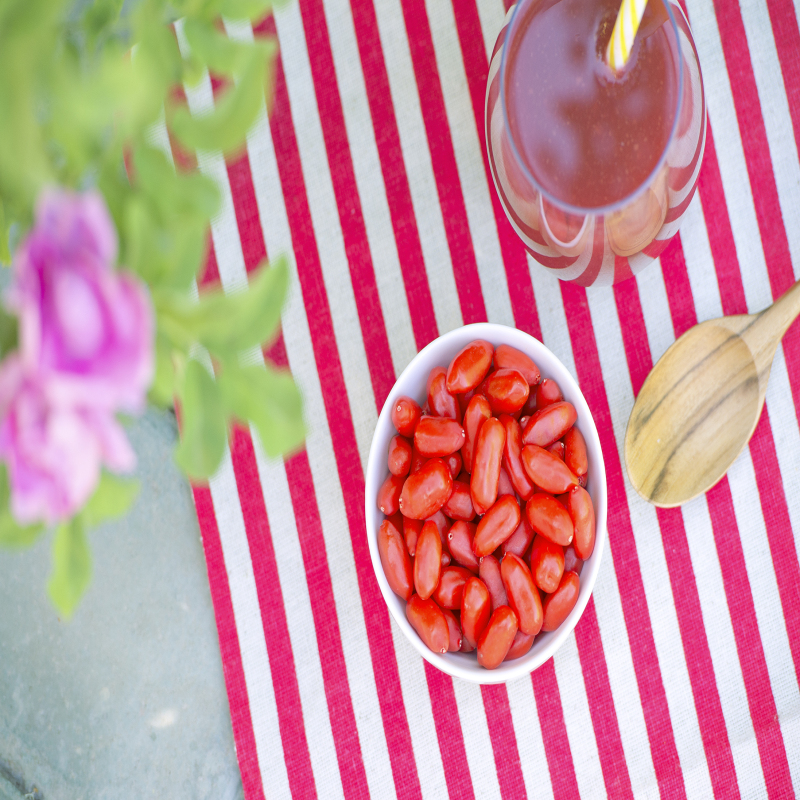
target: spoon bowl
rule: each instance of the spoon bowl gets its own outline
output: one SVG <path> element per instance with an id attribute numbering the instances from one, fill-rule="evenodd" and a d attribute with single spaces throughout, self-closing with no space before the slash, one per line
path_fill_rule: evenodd
<path id="1" fill-rule="evenodd" d="M 749 441 L 757 423 L 763 406 L 772 361 L 779 341 L 800 310 L 800 285 L 799 281 L 770 307 L 758 314 L 731 316 L 704 322 L 691 328 L 670 347 L 654 367 L 640 391 L 629 419 L 625 442 L 626 466 L 632 485 L 643 498 L 660 507 L 679 506 L 706 491 L 721 479 Z"/>

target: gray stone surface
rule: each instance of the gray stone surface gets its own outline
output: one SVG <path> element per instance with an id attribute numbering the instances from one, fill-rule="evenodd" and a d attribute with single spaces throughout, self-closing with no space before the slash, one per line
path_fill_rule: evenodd
<path id="1" fill-rule="evenodd" d="M 50 535 L 26 552 L 0 551 L 0 800 L 19 800 L 23 797 L 56 800 L 148 798 L 207 798 L 237 800 L 242 794 L 203 552 L 189 486 L 172 462 L 171 452 L 177 434 L 173 414 L 150 411 L 128 430 L 139 459 L 140 494 L 131 513 L 121 521 L 98 528 L 90 534 L 94 571 L 93 582 L 70 623 L 60 622 L 44 590 L 50 569 Z"/>

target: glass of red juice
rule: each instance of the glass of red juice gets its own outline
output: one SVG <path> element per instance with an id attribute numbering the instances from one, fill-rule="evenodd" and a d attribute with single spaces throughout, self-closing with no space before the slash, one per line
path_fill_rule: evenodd
<path id="1" fill-rule="evenodd" d="M 521 0 L 509 9 L 490 63 L 486 100 L 486 140 L 493 179 L 506 214 L 533 259 L 561 279 L 586 286 L 613 284 L 632 276 L 658 257 L 677 231 L 696 188 L 706 136 L 706 105 L 699 63 L 690 27 L 679 5 L 668 0 L 650 0 L 625 67 L 616 74 L 605 62 L 605 51 L 622 0 Z"/>

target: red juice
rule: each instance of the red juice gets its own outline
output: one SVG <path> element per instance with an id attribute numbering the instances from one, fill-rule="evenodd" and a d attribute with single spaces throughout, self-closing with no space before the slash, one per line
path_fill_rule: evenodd
<path id="1" fill-rule="evenodd" d="M 650 0 L 626 68 L 618 76 L 606 65 L 604 56 L 621 0 L 542 0 L 526 10 L 526 18 L 520 19 L 507 56 L 505 94 L 509 129 L 520 156 L 535 180 L 546 193 L 565 204 L 589 210 L 616 204 L 647 183 L 669 143 L 677 111 L 679 88 L 679 69 L 674 36 L 662 0 Z"/>

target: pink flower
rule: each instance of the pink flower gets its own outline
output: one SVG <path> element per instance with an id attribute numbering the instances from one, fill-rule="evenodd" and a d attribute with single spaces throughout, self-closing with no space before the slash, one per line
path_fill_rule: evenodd
<path id="1" fill-rule="evenodd" d="M 153 317 L 147 290 L 136 276 L 112 269 L 118 247 L 115 229 L 100 193 L 77 194 L 59 190 L 46 190 L 39 199 L 35 225 L 15 256 L 14 279 L 8 301 L 20 318 L 20 353 L 26 366 L 44 371 L 59 384 L 60 396 L 111 410 L 142 411 L 153 372 Z"/>
<path id="2" fill-rule="evenodd" d="M 17 354 L 11 354 L 0 366 L 0 454 L 9 467 L 12 513 L 18 522 L 25 524 L 41 520 L 51 523 L 70 517 L 86 503 L 97 485 L 102 464 L 116 472 L 133 470 L 136 458 L 122 428 L 113 415 L 104 409 L 76 405 L 61 393 L 57 382 L 48 381 L 44 374 L 29 371 Z"/>
<path id="3" fill-rule="evenodd" d="M 56 521 L 72 517 L 93 495 L 103 466 L 116 472 L 133 470 L 136 457 L 115 414 L 119 411 L 133 412 L 143 409 L 153 370 L 153 316 L 147 291 L 139 279 L 113 268 L 117 247 L 116 231 L 100 194 L 93 192 L 81 195 L 62 191 L 46 191 L 40 198 L 34 227 L 15 255 L 14 278 L 7 301 L 19 318 L 19 352 L 11 354 L 0 365 L 0 459 L 8 464 L 12 511 L 18 522 Z"/>

